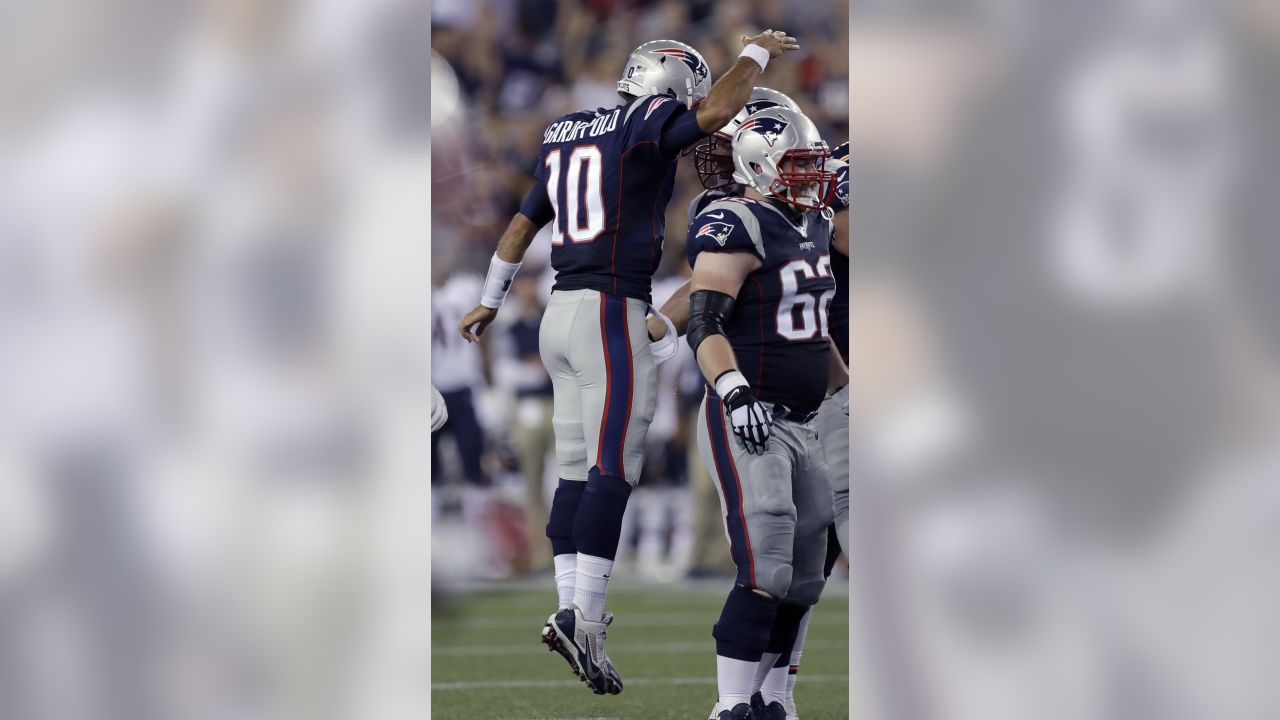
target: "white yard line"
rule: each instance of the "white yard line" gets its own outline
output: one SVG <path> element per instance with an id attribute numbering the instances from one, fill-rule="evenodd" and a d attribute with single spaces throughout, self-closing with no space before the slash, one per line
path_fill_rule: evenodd
<path id="1" fill-rule="evenodd" d="M 509 680 L 507 681 L 489 681 L 432 683 L 432 691 L 510 689 L 527 689 L 574 687 L 582 686 L 580 680 L 555 681 L 551 680 L 536 681 L 532 680 Z M 628 687 L 639 685 L 715 685 L 716 677 L 703 677 L 701 678 L 628 678 L 624 681 Z M 799 682 L 828 684 L 847 683 L 850 678 L 846 675 L 807 675 L 802 672 L 797 677 Z"/>
<path id="2" fill-rule="evenodd" d="M 526 644 L 434 646 L 432 650 L 432 656 L 485 656 L 546 654 L 550 650 L 535 641 Z M 617 656 L 624 653 L 633 654 L 673 654 L 695 652 L 708 652 L 714 650 L 714 639 L 709 637 L 703 642 L 639 643 L 609 645 L 609 650 Z M 811 641 L 806 643 L 805 649 L 818 651 L 839 649 L 847 650 L 849 643 Z"/>
<path id="3" fill-rule="evenodd" d="M 701 613 L 626 613 L 618 617 L 618 624 L 613 628 L 671 625 L 681 626 L 714 624 L 718 612 Z M 452 628 L 482 629 L 487 628 L 528 628 L 531 622 L 530 617 L 513 617 L 509 614 L 498 616 L 482 616 L 467 614 L 455 619 L 436 618 L 432 623 L 433 627 L 445 630 Z M 848 624 L 848 613 L 815 611 L 812 624 L 819 625 Z M 533 625 L 545 621 L 545 615 L 532 618 Z"/>

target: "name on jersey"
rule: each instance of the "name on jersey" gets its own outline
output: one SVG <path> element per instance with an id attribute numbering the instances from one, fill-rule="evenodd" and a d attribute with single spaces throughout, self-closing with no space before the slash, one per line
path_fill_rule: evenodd
<path id="1" fill-rule="evenodd" d="M 799 243 L 799 248 L 802 250 L 812 250 L 816 249 L 816 244 L 812 241 L 807 241 Z"/>
<path id="2" fill-rule="evenodd" d="M 595 137 L 616 129 L 621 111 L 621 107 L 606 115 L 600 115 L 590 122 L 581 120 L 567 120 L 554 123 L 549 126 L 544 133 L 543 144 L 561 143 L 579 140 L 585 137 Z"/>

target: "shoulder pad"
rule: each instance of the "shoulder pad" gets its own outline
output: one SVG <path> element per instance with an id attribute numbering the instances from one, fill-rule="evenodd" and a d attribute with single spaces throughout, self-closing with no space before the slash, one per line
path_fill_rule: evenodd
<path id="1" fill-rule="evenodd" d="M 716 215 L 722 215 L 725 219 L 735 215 L 738 222 L 747 232 L 759 256 L 765 259 L 765 253 L 763 239 L 759 221 L 747 205 L 752 201 L 739 198 L 725 198 L 716 201 L 707 206 L 695 219 L 705 218 L 722 219 Z"/>
<path id="2" fill-rule="evenodd" d="M 641 116 L 646 119 L 655 110 L 666 102 L 676 102 L 674 99 L 665 95 L 648 95 L 636 99 L 628 108 L 623 121 L 624 125 L 629 122 L 632 116 L 637 110 L 644 109 L 644 114 Z"/>

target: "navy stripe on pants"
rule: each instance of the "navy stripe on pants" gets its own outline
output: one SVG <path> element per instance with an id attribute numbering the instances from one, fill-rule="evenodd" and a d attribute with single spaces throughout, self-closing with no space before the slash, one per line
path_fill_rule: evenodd
<path id="1" fill-rule="evenodd" d="M 719 397 L 713 396 L 708 388 L 706 395 L 705 413 L 709 438 L 712 449 L 717 478 L 724 495 L 726 510 L 726 522 L 730 537 L 731 553 L 738 571 L 737 584 L 755 588 L 754 560 L 745 519 L 741 487 L 742 480 L 733 459 L 729 443 L 729 435 L 722 403 Z"/>
<path id="2" fill-rule="evenodd" d="M 632 406 L 634 387 L 634 372 L 625 298 L 601 293 L 601 336 L 603 340 L 607 380 L 606 397 L 597 453 L 597 466 L 601 474 L 625 478 L 624 448 Z"/>

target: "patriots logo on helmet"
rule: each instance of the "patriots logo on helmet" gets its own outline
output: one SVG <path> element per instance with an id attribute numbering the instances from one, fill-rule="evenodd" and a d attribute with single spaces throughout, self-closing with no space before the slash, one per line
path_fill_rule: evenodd
<path id="1" fill-rule="evenodd" d="M 740 132 L 748 130 L 762 135 L 770 147 L 773 147 L 776 141 L 789 125 L 787 121 L 775 118 L 766 117 L 762 118 L 753 117 L 741 126 Z"/>
<path id="2" fill-rule="evenodd" d="M 780 103 L 773 100 L 765 99 L 764 99 L 746 103 L 745 107 L 747 111 L 747 116 L 752 115 L 761 110 L 773 107 L 781 107 Z"/>
<path id="3" fill-rule="evenodd" d="M 709 69 L 703 61 L 699 58 L 690 54 L 684 50 L 679 48 L 662 48 L 654 50 L 654 52 L 679 59 L 685 63 L 692 71 L 697 81 L 700 82 L 709 76 Z"/>
<path id="4" fill-rule="evenodd" d="M 703 226 L 697 233 L 695 237 L 709 236 L 716 241 L 719 246 L 723 247 L 726 243 L 733 229 L 732 225 L 722 222 L 710 222 Z"/>

